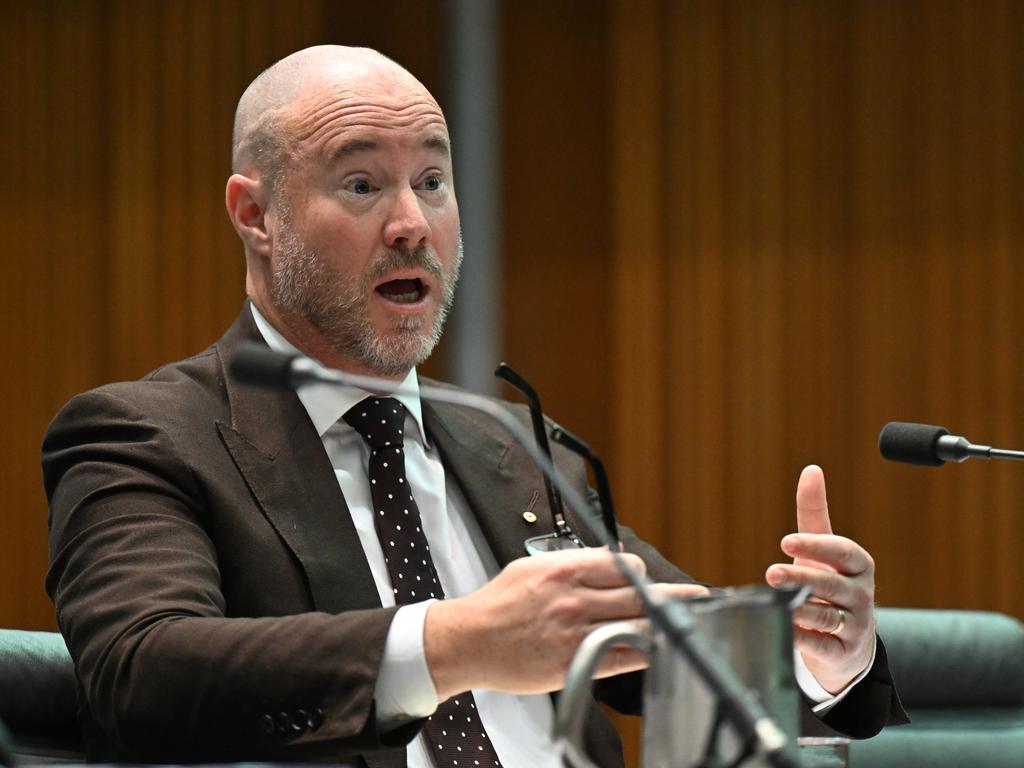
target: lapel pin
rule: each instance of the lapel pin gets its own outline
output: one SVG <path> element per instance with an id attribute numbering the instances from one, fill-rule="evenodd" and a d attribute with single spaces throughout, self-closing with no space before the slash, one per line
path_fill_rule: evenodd
<path id="1" fill-rule="evenodd" d="M 533 524 L 538 520 L 537 516 L 533 511 L 540 497 L 540 492 L 534 489 L 526 509 L 523 513 L 522 516 L 526 523 Z"/>

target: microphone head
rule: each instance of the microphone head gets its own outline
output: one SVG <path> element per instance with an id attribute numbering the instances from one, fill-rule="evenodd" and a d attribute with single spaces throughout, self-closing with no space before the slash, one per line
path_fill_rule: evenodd
<path id="1" fill-rule="evenodd" d="M 936 448 L 940 437 L 951 434 L 946 428 L 939 426 L 902 422 L 890 422 L 882 428 L 879 438 L 879 448 L 882 456 L 888 460 L 923 466 L 941 466 L 945 461 L 938 456 Z"/>
<path id="2" fill-rule="evenodd" d="M 242 383 L 274 389 L 292 389 L 291 376 L 291 367 L 296 355 L 274 351 L 264 344 L 253 342 L 244 342 L 238 346 L 229 363 L 229 369 L 232 376 Z"/>

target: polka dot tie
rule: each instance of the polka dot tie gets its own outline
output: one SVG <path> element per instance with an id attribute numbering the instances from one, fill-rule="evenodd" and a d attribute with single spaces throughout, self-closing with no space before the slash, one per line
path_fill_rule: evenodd
<path id="1" fill-rule="evenodd" d="M 406 478 L 403 436 L 406 408 L 394 398 L 372 397 L 362 401 L 347 412 L 343 418 L 368 442 L 371 452 L 368 468 L 376 529 L 383 551 L 396 603 L 400 605 L 414 603 L 432 598 L 443 599 L 444 594 L 435 570 L 426 537 L 422 530 L 419 512 Z M 479 717 L 473 695 L 468 691 L 441 703 L 424 727 L 433 759 L 438 768 L 495 768 L 501 765 Z"/>

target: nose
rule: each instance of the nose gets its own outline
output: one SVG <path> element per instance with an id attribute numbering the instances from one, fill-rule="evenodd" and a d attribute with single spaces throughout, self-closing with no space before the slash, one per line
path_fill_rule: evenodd
<path id="1" fill-rule="evenodd" d="M 383 229 L 384 242 L 390 247 L 401 247 L 412 248 L 426 243 L 430 236 L 430 226 L 425 216 L 419 199 L 413 189 L 407 187 L 396 194 Z"/>

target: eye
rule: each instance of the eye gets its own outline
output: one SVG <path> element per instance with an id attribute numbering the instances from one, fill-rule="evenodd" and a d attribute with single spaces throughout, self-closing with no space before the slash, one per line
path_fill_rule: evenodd
<path id="1" fill-rule="evenodd" d="M 350 191 L 357 195 L 367 195 L 372 191 L 372 187 L 368 181 L 364 179 L 358 179 L 351 182 L 349 186 Z"/>
<path id="2" fill-rule="evenodd" d="M 425 178 L 423 182 L 423 187 L 428 191 L 439 191 L 442 187 L 443 183 L 439 177 L 435 175 L 432 175 Z"/>

